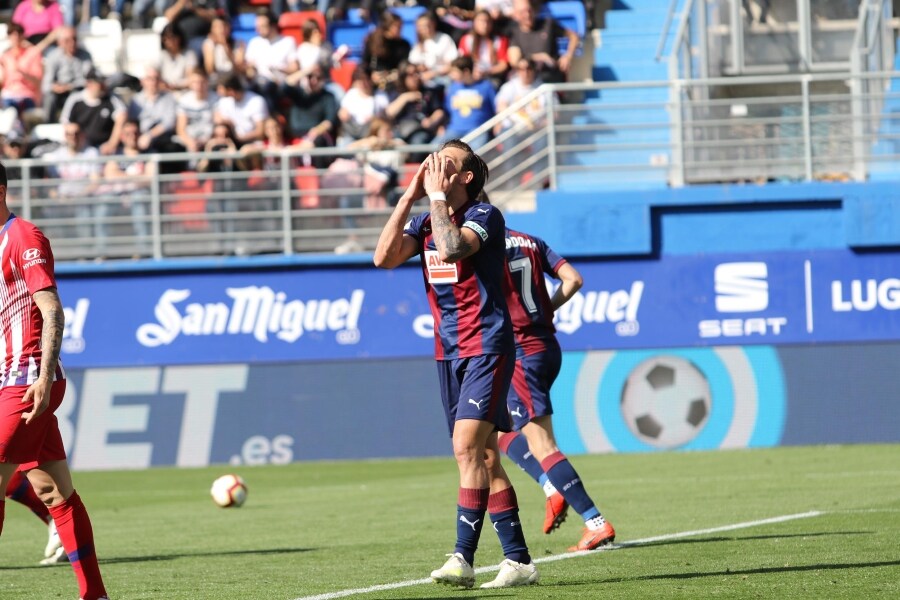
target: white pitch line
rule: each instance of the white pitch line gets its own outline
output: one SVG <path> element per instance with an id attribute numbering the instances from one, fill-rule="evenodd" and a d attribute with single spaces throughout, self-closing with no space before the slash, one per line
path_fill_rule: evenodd
<path id="1" fill-rule="evenodd" d="M 810 511 L 804 513 L 800 513 L 744 522 L 704 529 L 680 532 L 639 539 L 603 547 L 594 551 L 586 552 L 582 551 L 565 553 L 541 558 L 534 559 L 535 563 L 550 562 L 593 555 L 599 552 L 608 551 L 695 536 L 737 530 L 819 516 L 827 513 L 820 511 Z M 432 580 L 427 578 L 346 590 L 296 598 L 295 600 L 331 600 L 350 596 L 427 584 L 431 584 Z M 486 566 L 475 570 L 476 575 L 499 570 L 499 566 Z"/>

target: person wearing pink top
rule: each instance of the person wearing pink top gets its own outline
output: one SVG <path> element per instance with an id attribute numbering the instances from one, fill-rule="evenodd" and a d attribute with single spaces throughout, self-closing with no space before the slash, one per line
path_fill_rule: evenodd
<path id="1" fill-rule="evenodd" d="M 17 23 L 10 23 L 7 30 L 10 47 L 0 57 L 0 103 L 4 108 L 15 107 L 21 115 L 22 111 L 34 108 L 41 104 L 41 85 L 43 73 L 41 46 L 31 44 L 25 39 L 23 27 Z"/>
<path id="2" fill-rule="evenodd" d="M 12 22 L 21 25 L 24 30 L 24 35 L 31 44 L 36 44 L 42 41 L 64 23 L 63 13 L 59 4 L 56 0 L 21 0 L 14 10 Z"/>

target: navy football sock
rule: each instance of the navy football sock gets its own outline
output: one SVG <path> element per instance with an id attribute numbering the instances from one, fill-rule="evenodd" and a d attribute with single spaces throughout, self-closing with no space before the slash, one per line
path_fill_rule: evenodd
<path id="1" fill-rule="evenodd" d="M 533 478 L 537 482 L 542 485 L 546 480 L 545 472 L 540 463 L 531 453 L 526 438 L 522 435 L 518 433 L 506 433 L 501 436 L 499 440 L 500 449 L 516 464 Z"/>
<path id="2" fill-rule="evenodd" d="M 497 534 L 505 557 L 516 562 L 527 564 L 531 562 L 531 558 L 527 546 L 519 517 L 516 495 L 514 489 L 511 487 L 490 496 L 488 507 L 492 523 Z"/>
<path id="3" fill-rule="evenodd" d="M 483 525 L 488 503 L 489 489 L 474 489 L 460 488 L 459 493 L 457 511 L 457 540 L 454 552 L 461 554 L 470 565 L 474 565 L 474 558 Z"/>
<path id="4" fill-rule="evenodd" d="M 585 489 L 579 476 L 563 453 L 555 452 L 544 459 L 541 463 L 551 482 L 573 508 L 585 520 L 601 515 L 599 511 Z"/>

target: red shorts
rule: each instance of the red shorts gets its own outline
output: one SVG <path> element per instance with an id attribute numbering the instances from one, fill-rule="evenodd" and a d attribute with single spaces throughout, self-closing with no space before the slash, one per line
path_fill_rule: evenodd
<path id="1" fill-rule="evenodd" d="M 21 415 L 31 409 L 32 404 L 21 401 L 29 385 L 13 386 L 0 388 L 0 463 L 8 463 L 19 464 L 22 471 L 34 468 L 48 461 L 65 460 L 66 455 L 55 412 L 62 402 L 66 387 L 66 380 L 53 382 L 49 406 L 43 413 L 26 425 Z"/>

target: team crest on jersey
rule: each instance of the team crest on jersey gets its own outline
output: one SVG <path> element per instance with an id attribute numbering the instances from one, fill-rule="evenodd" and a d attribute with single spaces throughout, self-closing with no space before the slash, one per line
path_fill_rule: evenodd
<path id="1" fill-rule="evenodd" d="M 437 251 L 431 250 L 425 250 L 425 262 L 428 274 L 428 282 L 433 285 L 436 284 L 449 284 L 458 282 L 458 274 L 456 264 L 448 263 L 441 260 Z"/>

